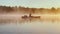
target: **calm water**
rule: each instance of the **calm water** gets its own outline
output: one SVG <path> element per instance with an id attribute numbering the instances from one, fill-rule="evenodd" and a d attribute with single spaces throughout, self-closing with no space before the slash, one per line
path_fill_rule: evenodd
<path id="1" fill-rule="evenodd" d="M 38 19 L 32 18 L 31 22 L 29 19 L 22 19 L 22 20 L 19 20 L 20 16 L 17 17 L 17 16 L 16 17 L 13 17 L 12 18 L 10 16 L 7 15 L 7 16 L 2 16 L 2 17 L 0 16 L 0 18 L 1 20 L 0 20 L 0 34 L 60 34 L 60 19 L 59 19 L 60 17 L 58 18 L 56 16 L 51 16 L 51 17 L 50 16 L 49 17 L 46 16 L 46 17 L 43 16 L 42 19 L 40 19 L 38 18 Z M 6 19 L 8 17 L 8 19 L 12 19 L 8 21 Z M 2 25 L 1 22 L 3 22 L 4 21 L 4 23 Z M 9 21 L 13 21 L 13 22 L 9 23 Z M 6 23 L 6 21 L 8 22 Z M 12 15 L 12 16 L 14 16 Z M 1 18 L 3 18 L 1 19 Z M 48 18 L 46 19 L 46 18 Z M 3 19 L 3 21 L 2 20 Z M 13 21 L 13 20 L 15 20 Z M 53 18 L 53 19 L 52 18 Z M 4 20 L 5 19 L 5 20 Z M 16 20 L 17 20 L 17 21 Z M 14 21 L 15 21 L 15 22 Z M 13 23 L 14 22 L 14 23 Z"/>
<path id="2" fill-rule="evenodd" d="M 55 23 L 49 22 L 40 22 L 36 21 L 34 22 L 30 22 L 20 23 L 16 23 L 4 24 L 0 25 L 0 34 L 60 34 L 60 23 L 54 22 Z"/>

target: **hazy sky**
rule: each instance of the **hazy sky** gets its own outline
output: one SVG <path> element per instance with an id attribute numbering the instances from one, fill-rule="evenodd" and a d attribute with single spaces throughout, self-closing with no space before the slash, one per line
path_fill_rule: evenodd
<path id="1" fill-rule="evenodd" d="M 22 6 L 31 7 L 35 7 L 37 8 L 40 7 L 38 8 L 42 7 L 46 8 L 53 7 L 60 7 L 60 0 L 0 0 L 0 5 L 4 5 L 11 6 Z"/>

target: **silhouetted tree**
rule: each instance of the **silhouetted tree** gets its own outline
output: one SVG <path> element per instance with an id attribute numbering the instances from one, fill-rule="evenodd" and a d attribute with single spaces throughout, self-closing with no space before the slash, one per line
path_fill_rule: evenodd
<path id="1" fill-rule="evenodd" d="M 52 13 L 56 13 L 57 12 L 55 8 L 53 7 L 52 6 L 51 11 Z"/>
<path id="2" fill-rule="evenodd" d="M 57 10 L 53 7 L 50 9 L 53 11 Z"/>
<path id="3" fill-rule="evenodd" d="M 4 6 L 0 6 L 0 10 L 3 10 L 1 11 L 0 12 L 4 13 L 5 11 L 5 13 L 13 11 L 13 8 L 9 6 L 10 7 Z"/>
<path id="4" fill-rule="evenodd" d="M 44 8 L 41 8 L 39 9 L 40 13 L 43 13 Z"/>
<path id="5" fill-rule="evenodd" d="M 35 13 L 35 8 L 31 8 L 31 12 L 34 13 Z"/>

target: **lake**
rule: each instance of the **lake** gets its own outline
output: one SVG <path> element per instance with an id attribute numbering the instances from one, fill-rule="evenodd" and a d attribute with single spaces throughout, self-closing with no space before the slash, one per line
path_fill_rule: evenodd
<path id="1" fill-rule="evenodd" d="M 22 19 L 18 16 L 18 19 L 17 16 L 16 17 L 13 17 L 13 15 L 11 17 L 10 16 L 3 16 L 3 17 L 1 17 L 1 15 L 0 15 L 0 34 L 60 34 L 60 20 L 59 17 L 55 16 L 52 17 L 52 16 L 49 16 L 47 17 L 47 16 L 42 16 L 41 19 L 38 18 L 36 19 L 36 18 L 31 18 L 31 20 L 30 19 Z M 11 20 L 9 20 L 10 18 Z M 1 18 L 2 18 L 2 19 Z M 8 19 L 8 20 L 7 20 Z M 7 22 L 6 22 L 7 21 Z"/>
<path id="2" fill-rule="evenodd" d="M 54 22 L 55 23 L 49 22 L 37 22 L 39 21 L 32 22 L 28 22 L 30 21 L 23 23 L 17 23 L 19 22 L 15 23 L 11 23 L 1 24 L 0 27 L 0 34 L 60 34 L 60 23 Z"/>

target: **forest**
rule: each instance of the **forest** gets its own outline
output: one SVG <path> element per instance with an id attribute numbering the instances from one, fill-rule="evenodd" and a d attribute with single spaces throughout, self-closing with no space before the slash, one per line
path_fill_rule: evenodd
<path id="1" fill-rule="evenodd" d="M 17 12 L 18 12 L 22 13 L 20 12 L 25 13 L 34 13 L 39 14 L 37 13 L 42 14 L 59 14 L 60 12 L 60 8 L 50 7 L 52 8 L 32 8 L 19 6 L 20 7 L 14 6 L 15 7 L 5 6 L 0 6 L 0 14 L 7 13 L 9 13 L 14 12 L 12 13 Z"/>

